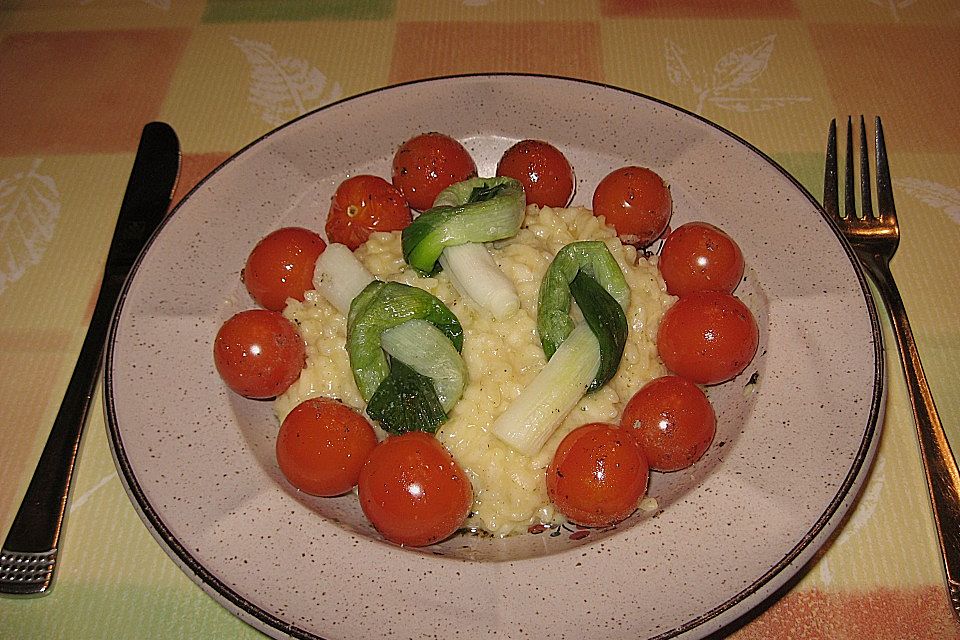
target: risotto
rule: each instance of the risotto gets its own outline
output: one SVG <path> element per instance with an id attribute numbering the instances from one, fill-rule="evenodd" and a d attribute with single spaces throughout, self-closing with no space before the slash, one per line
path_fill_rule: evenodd
<path id="1" fill-rule="evenodd" d="M 615 231 L 585 208 L 552 209 L 528 206 L 522 228 L 515 237 L 491 245 L 491 255 L 516 288 L 522 305 L 518 313 L 501 322 L 460 296 L 443 271 L 434 277 L 422 277 L 403 261 L 400 232 L 375 233 L 354 254 L 379 280 L 400 282 L 424 289 L 443 301 L 460 320 L 465 334 L 462 354 L 470 378 L 464 393 L 436 435 L 466 471 L 473 485 L 474 504 L 466 526 L 500 536 L 526 530 L 530 525 L 562 523 L 564 517 L 554 509 L 547 496 L 545 470 L 564 435 L 588 421 L 617 422 L 625 403 L 645 382 L 667 373 L 656 352 L 656 331 L 662 315 L 673 302 L 654 263 L 618 240 Z M 558 250 L 570 242 L 602 239 L 619 265 L 632 293 L 626 316 L 630 331 L 617 375 L 602 388 L 582 398 L 535 457 L 525 456 L 503 443 L 489 429 L 494 421 L 533 379 L 546 363 L 536 328 L 537 300 L 541 279 Z M 275 400 L 275 410 L 280 421 L 301 402 L 315 396 L 333 397 L 361 411 L 366 406 L 355 384 L 345 346 L 347 319 L 316 292 L 308 292 L 304 302 L 290 301 L 283 314 L 297 323 L 306 345 L 306 366 L 297 382 Z"/>

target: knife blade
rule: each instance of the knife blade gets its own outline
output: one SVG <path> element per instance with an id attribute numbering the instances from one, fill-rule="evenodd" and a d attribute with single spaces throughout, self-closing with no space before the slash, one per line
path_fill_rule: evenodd
<path id="1" fill-rule="evenodd" d="M 171 126 L 162 122 L 151 122 L 144 126 L 120 209 L 105 266 L 102 283 L 86 335 L 67 389 L 32 478 L 0 552 L 0 593 L 10 595 L 43 595 L 51 589 L 56 570 L 59 539 L 64 520 L 76 458 L 102 364 L 105 343 L 112 316 L 125 282 L 142 250 L 167 214 L 179 174 L 181 157 L 178 139 Z"/>

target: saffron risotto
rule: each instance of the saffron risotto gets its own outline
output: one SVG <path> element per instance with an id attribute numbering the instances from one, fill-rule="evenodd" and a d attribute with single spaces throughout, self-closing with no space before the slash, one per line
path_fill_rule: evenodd
<path id="1" fill-rule="evenodd" d="M 489 245 L 494 259 L 517 289 L 522 307 L 513 317 L 499 321 L 460 295 L 443 272 L 434 277 L 423 278 L 403 261 L 400 232 L 375 233 L 354 254 L 377 279 L 397 281 L 424 289 L 442 300 L 459 319 L 464 329 L 463 356 L 470 378 L 464 393 L 436 435 L 465 470 L 473 486 L 474 504 L 466 526 L 501 537 L 526 530 L 533 524 L 558 524 L 565 521 L 548 500 L 545 471 L 563 437 L 582 424 L 598 421 L 617 423 L 625 403 L 645 382 L 667 373 L 656 352 L 656 332 L 662 315 L 673 302 L 654 262 L 618 240 L 615 231 L 586 208 L 551 209 L 528 206 L 522 227 L 515 237 Z M 632 292 L 627 317 L 629 333 L 618 373 L 603 388 L 582 398 L 536 456 L 527 457 L 502 442 L 489 430 L 493 422 L 534 378 L 546 362 L 536 329 L 537 301 L 541 279 L 557 252 L 568 243 L 583 240 L 603 240 L 620 267 Z M 290 300 L 283 314 L 297 324 L 306 343 L 306 366 L 298 380 L 274 402 L 275 413 L 280 421 L 301 402 L 316 395 L 336 398 L 360 411 L 366 406 L 354 382 L 346 349 L 346 318 L 314 290 L 301 302 Z"/>

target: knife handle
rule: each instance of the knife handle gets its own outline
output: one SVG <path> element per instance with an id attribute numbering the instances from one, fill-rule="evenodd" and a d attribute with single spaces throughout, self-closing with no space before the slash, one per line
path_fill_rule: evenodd
<path id="1" fill-rule="evenodd" d="M 43 595 L 52 587 L 57 558 L 59 538 L 64 521 L 75 463 L 102 364 L 103 351 L 112 315 L 128 275 L 138 255 L 168 209 L 179 163 L 179 147 L 172 129 L 164 123 L 149 123 L 144 129 L 112 240 L 98 297 L 82 347 L 59 409 L 29 485 L 0 552 L 0 593 L 12 595 Z M 152 155 L 164 155 L 175 164 L 172 177 L 162 177 L 168 172 L 155 170 Z"/>

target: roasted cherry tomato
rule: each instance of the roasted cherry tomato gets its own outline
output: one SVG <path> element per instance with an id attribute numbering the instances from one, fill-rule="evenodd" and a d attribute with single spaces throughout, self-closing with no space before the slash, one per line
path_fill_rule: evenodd
<path id="1" fill-rule="evenodd" d="M 745 267 L 742 253 L 738 245 L 727 233 L 715 226 L 705 222 L 691 222 L 680 226 L 669 233 L 661 249 L 658 264 L 669 294 L 681 296 L 694 291 L 714 290 L 732 293 L 742 279 Z"/>
<path id="2" fill-rule="evenodd" d="M 651 469 L 666 472 L 684 469 L 700 459 L 709 447 L 716 433 L 716 417 L 712 406 L 703 391 L 695 384 L 681 377 L 669 375 L 654 379 L 639 389 L 628 402 L 621 418 L 621 426 L 634 435 L 643 450 Z"/>
<path id="3" fill-rule="evenodd" d="M 659 327 L 657 341 L 659 355 L 669 370 L 695 383 L 709 385 L 724 382 L 738 375 L 749 365 L 758 348 L 759 334 L 757 323 L 751 312 L 738 298 L 726 292 L 710 291 L 698 291 L 682 297 L 665 312 Z"/>
<path id="4" fill-rule="evenodd" d="M 615 228 L 622 242 L 642 248 L 647 246 L 660 237 L 668 227 L 672 212 L 672 198 L 668 187 L 659 175 L 647 168 L 628 166 L 612 171 L 598 183 L 593 196 L 592 206 L 595 215 L 604 217 L 607 223 Z"/>
<path id="5" fill-rule="evenodd" d="M 328 238 L 331 242 L 343 244 L 354 250 L 364 243 L 374 231 L 395 231 L 404 229 L 413 220 L 409 206 L 401 193 L 387 181 L 377 176 L 362 174 L 347 179 L 339 185 L 333 197 L 325 227 Z"/>
<path id="6" fill-rule="evenodd" d="M 276 452 L 279 468 L 292 485 L 309 494 L 320 496 L 335 496 L 348 492 L 357 484 L 361 468 L 378 442 L 374 429 L 365 417 L 353 409 L 332 398 L 313 398 L 303 402 L 293 409 L 282 422 L 276 442 Z"/>
<path id="7" fill-rule="evenodd" d="M 441 191 L 451 185 L 477 175 L 477 169 L 474 161 L 467 150 L 456 140 L 444 134 L 431 132 L 415 136 L 407 141 L 397 150 L 392 163 L 392 181 L 413 208 L 422 211 L 430 208 Z"/>
<path id="8" fill-rule="evenodd" d="M 305 347 L 297 328 L 279 312 L 261 309 L 254 309 L 238 313 L 226 321 L 217 333 L 214 343 L 214 360 L 217 371 L 230 389 L 245 397 L 262 399 L 274 397 L 285 391 L 299 376 L 305 362 Z"/>
<path id="9" fill-rule="evenodd" d="M 419 430 L 387 438 L 375 448 L 360 473 L 358 490 L 361 507 L 372 524 L 386 539 L 397 544 L 412 546 L 425 546 L 444 540 L 460 528 L 468 515 L 473 501 L 471 485 L 465 473 L 442 444 L 431 435 Z"/>
<path id="10" fill-rule="evenodd" d="M 564 207 L 569 203 L 575 188 L 575 180 L 573 170 L 569 162 L 562 152 L 548 143 L 537 140 L 522 140 L 509 148 L 502 156 L 497 166 L 496 175 L 514 178 L 523 184 L 527 204 L 552 207 Z"/>
<path id="11" fill-rule="evenodd" d="M 596 527 L 612 525 L 628 517 L 637 507 L 647 488 L 649 472 L 648 464 L 639 445 L 629 432 L 614 425 L 603 423 L 589 423 L 570 432 L 561 442 L 547 471 L 546 483 L 549 497 L 558 510 L 575 523 L 586 526 Z"/>
<path id="12" fill-rule="evenodd" d="M 288 298 L 303 301 L 305 292 L 314 288 L 313 277 L 316 261 L 326 246 L 321 237 L 313 231 L 297 227 L 289 227 L 276 230 L 261 239 L 251 252 L 242 273 L 241 278 L 252 298 L 267 310 L 282 311 Z"/>

